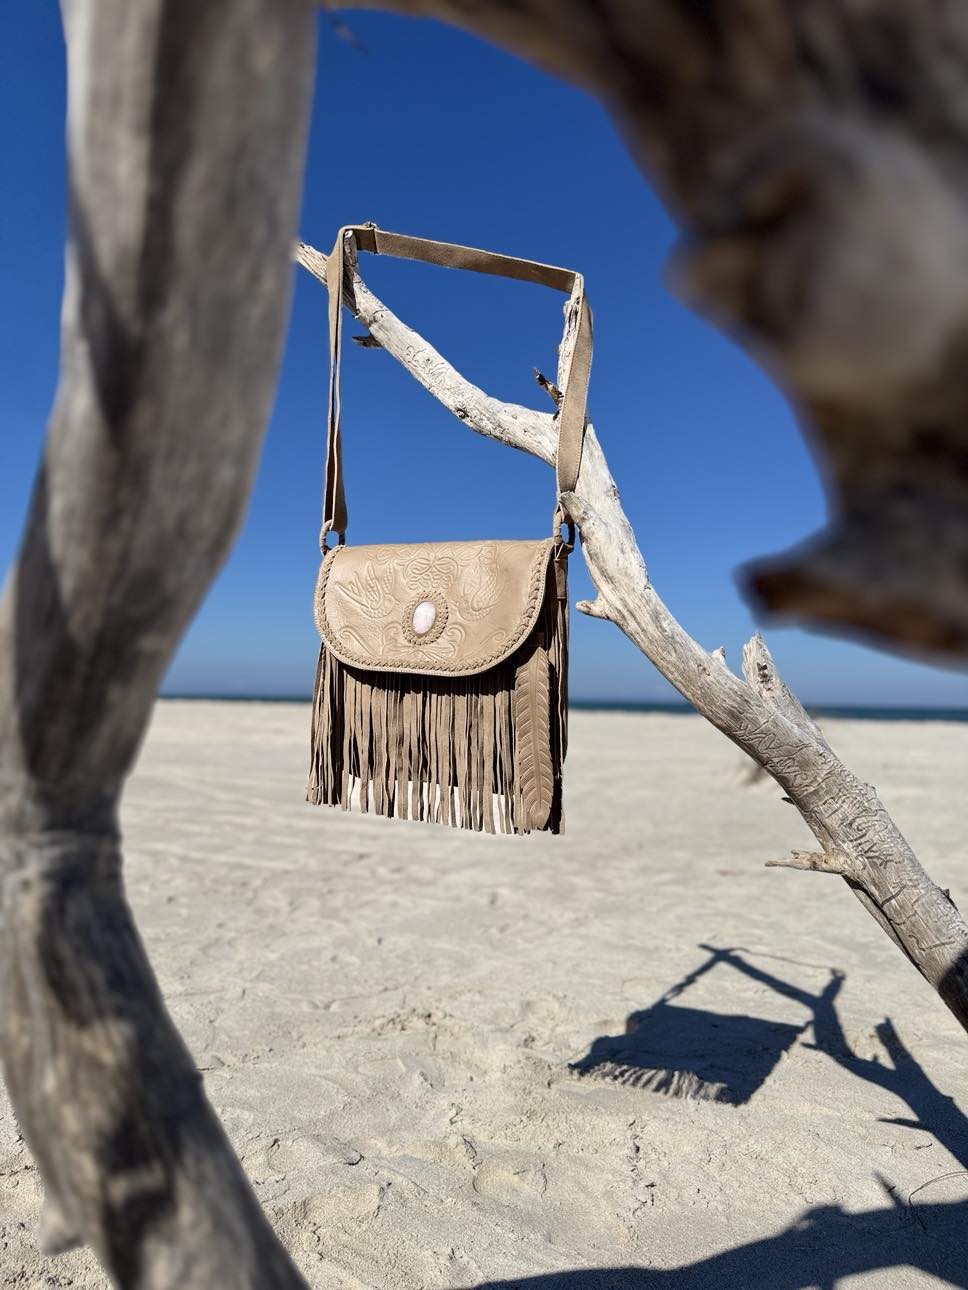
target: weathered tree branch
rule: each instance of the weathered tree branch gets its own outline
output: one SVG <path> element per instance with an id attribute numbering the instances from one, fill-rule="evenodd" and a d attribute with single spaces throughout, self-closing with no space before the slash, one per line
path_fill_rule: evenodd
<path id="1" fill-rule="evenodd" d="M 314 14 L 309 0 L 97 0 L 64 0 L 69 72 L 68 143 L 70 234 L 62 325 L 61 377 L 23 544 L 0 603 L 0 1050 L 13 1106 L 46 1185 L 43 1237 L 51 1251 L 88 1243 L 116 1284 L 129 1290 L 295 1290 L 304 1284 L 265 1220 L 204 1093 L 196 1066 L 168 1016 L 124 898 L 117 821 L 117 798 L 145 729 L 160 680 L 185 627 L 232 542 L 250 492 L 276 379 L 290 292 L 290 247 L 298 211 L 314 56 Z"/>
<path id="2" fill-rule="evenodd" d="M 577 491 L 567 498 L 568 509 L 580 526 L 584 556 L 597 590 L 597 600 L 578 606 L 615 623 L 696 709 L 777 780 L 818 840 L 823 855 L 842 857 L 845 878 L 865 905 L 968 1030 L 968 928 L 943 891 L 932 882 L 870 786 L 863 784 L 837 759 L 820 730 L 780 678 L 764 641 L 757 634 L 744 649 L 745 683 L 727 668 L 721 650 L 706 652 L 680 626 L 651 587 L 644 562 L 594 430 L 589 423 Z M 399 320 L 365 285 L 352 253 L 347 255 L 346 299 L 355 315 L 381 347 L 470 429 L 553 463 L 556 437 L 554 416 L 491 398 L 459 374 L 427 341 Z M 322 282 L 326 257 L 300 242 L 294 251 L 298 262 Z"/>
<path id="3" fill-rule="evenodd" d="M 953 268 L 968 254 L 968 13 L 961 0 L 810 0 L 709 0 L 699 5 L 670 0 L 520 0 L 512 5 L 466 0 L 365 0 L 356 5 L 452 21 L 586 88 L 608 107 L 635 158 L 658 186 L 684 231 L 672 275 L 686 299 L 752 350 L 797 402 L 823 464 L 831 511 L 829 525 L 802 547 L 754 566 L 744 575 L 749 592 L 760 604 L 833 630 L 861 631 L 891 645 L 968 655 L 968 286 Z M 634 228 L 633 212 L 623 211 L 619 227 Z"/>

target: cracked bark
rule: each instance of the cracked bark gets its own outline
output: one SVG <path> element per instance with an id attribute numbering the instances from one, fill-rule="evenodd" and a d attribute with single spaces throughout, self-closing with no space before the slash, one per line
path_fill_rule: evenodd
<path id="1" fill-rule="evenodd" d="M 963 1026 L 968 1030 L 968 927 L 945 892 L 932 882 L 870 785 L 863 784 L 839 761 L 819 728 L 780 677 L 759 633 L 743 649 L 744 680 L 730 672 L 721 650 L 707 652 L 677 623 L 655 591 L 594 429 L 589 422 L 577 490 L 565 500 L 580 529 L 584 556 L 597 591 L 596 601 L 577 604 L 580 611 L 614 622 L 692 705 L 774 778 L 816 837 L 822 857 L 837 857 L 846 882 L 880 925 L 938 993 Z M 384 349 L 466 426 L 501 443 L 526 451 L 553 465 L 556 440 L 555 416 L 492 398 L 464 378 L 425 339 L 407 326 L 367 288 L 351 250 L 347 255 L 345 298 L 356 319 L 367 329 L 366 343 Z M 325 285 L 325 256 L 303 242 L 294 249 L 297 262 Z M 562 369 L 572 337 L 566 335 L 558 363 Z"/>
<path id="2" fill-rule="evenodd" d="M 63 309 L 60 381 L 21 550 L 0 600 L 0 1053 L 13 1107 L 45 1183 L 46 1207 L 40 1238 L 51 1253 L 88 1243 L 115 1283 L 127 1290 L 294 1290 L 305 1285 L 266 1222 L 202 1088 L 201 1076 L 168 1015 L 124 898 L 116 806 L 175 645 L 232 542 L 247 501 L 274 388 L 292 283 L 289 249 L 296 225 L 313 70 L 314 16 L 309 0 L 141 0 L 66 0 L 70 230 Z"/>

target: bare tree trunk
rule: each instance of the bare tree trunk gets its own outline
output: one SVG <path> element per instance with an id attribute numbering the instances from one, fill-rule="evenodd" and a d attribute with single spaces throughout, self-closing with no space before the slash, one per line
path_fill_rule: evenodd
<path id="1" fill-rule="evenodd" d="M 314 60 L 314 16 L 309 0 L 64 0 L 69 76 L 68 132 L 70 235 L 63 314 L 61 378 L 22 549 L 0 602 L 0 1049 L 11 1099 L 47 1189 L 46 1244 L 52 1251 L 87 1242 L 118 1285 L 134 1290 L 295 1287 L 304 1285 L 266 1222 L 206 1098 L 194 1063 L 169 1019 L 125 902 L 116 806 L 173 649 L 233 540 L 246 504 L 273 395 L 290 293 L 289 249 L 297 218 Z"/>
<path id="2" fill-rule="evenodd" d="M 830 525 L 803 547 L 752 567 L 746 585 L 757 603 L 821 627 L 866 633 L 889 645 L 968 654 L 968 285 L 959 268 L 968 253 L 968 9 L 962 0 L 572 0 L 366 0 L 357 6 L 442 18 L 467 28 L 587 88 L 608 107 L 636 159 L 657 184 L 685 233 L 673 274 L 684 297 L 752 350 L 796 400 L 823 464 L 831 505 Z M 635 235 L 635 212 L 624 209 L 609 228 L 620 257 L 622 237 Z M 564 196 L 581 172 L 564 164 L 556 175 Z"/>
<path id="3" fill-rule="evenodd" d="M 567 497 L 568 511 L 580 524 L 583 551 L 599 597 L 578 606 L 585 613 L 615 622 L 658 669 L 703 716 L 736 743 L 783 787 L 823 849 L 807 861 L 799 851 L 785 865 L 841 874 L 874 917 L 938 993 L 964 1027 L 968 1030 L 968 927 L 947 895 L 931 881 L 871 787 L 860 782 L 836 757 L 817 726 L 779 677 L 763 639 L 757 634 L 744 650 L 745 683 L 728 669 L 721 651 L 708 653 L 683 630 L 654 591 L 593 426 L 588 426 L 577 491 Z M 553 463 L 558 429 L 551 415 L 492 399 L 458 373 L 428 342 L 400 321 L 364 284 L 351 249 L 347 256 L 346 300 L 375 343 L 386 350 L 466 426 Z M 295 253 L 302 266 L 325 284 L 325 255 L 300 242 Z M 564 368 L 571 335 L 564 343 L 559 367 Z"/>

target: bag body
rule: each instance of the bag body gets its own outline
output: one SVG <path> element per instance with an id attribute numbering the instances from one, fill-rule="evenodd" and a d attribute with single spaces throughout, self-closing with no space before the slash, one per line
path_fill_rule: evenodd
<path id="1" fill-rule="evenodd" d="M 325 556 L 317 586 L 314 616 L 322 641 L 315 692 L 309 799 L 316 803 L 348 807 L 356 785 L 361 810 L 491 832 L 560 831 L 562 819 L 562 772 L 567 736 L 567 605 L 563 547 L 547 541 L 492 541 L 335 547 Z"/>
<path id="2" fill-rule="evenodd" d="M 312 708 L 311 762 L 307 796 L 310 802 L 349 809 L 355 792 L 361 811 L 492 832 L 562 831 L 562 773 L 567 744 L 568 557 L 573 545 L 561 535 L 563 521 L 573 530 L 560 496 L 574 489 L 580 463 L 591 340 L 590 319 L 579 274 L 487 252 L 389 234 L 368 225 L 342 229 L 329 262 L 331 381 L 321 565 L 313 610 L 321 641 Z M 574 349 L 559 414 L 558 505 L 551 537 L 541 540 L 495 540 L 347 546 L 344 541 L 347 518 L 340 445 L 339 362 L 344 273 L 356 247 L 532 280 L 571 291 Z M 326 538 L 337 531 L 340 544 L 328 549 Z"/>

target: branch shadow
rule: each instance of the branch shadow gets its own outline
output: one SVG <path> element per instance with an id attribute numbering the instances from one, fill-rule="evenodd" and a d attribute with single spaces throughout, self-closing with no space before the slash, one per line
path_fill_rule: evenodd
<path id="1" fill-rule="evenodd" d="M 968 1287 L 968 1270 L 964 1250 L 964 1235 L 968 1221 L 968 1200 L 914 1206 L 898 1205 L 851 1215 L 836 1206 L 807 1210 L 794 1224 L 776 1235 L 744 1244 L 686 1265 L 663 1270 L 637 1266 L 583 1269 L 482 1283 L 475 1290 L 835 1290 L 843 1278 L 903 1267 L 914 1269 L 956 1287 Z"/>
<path id="2" fill-rule="evenodd" d="M 813 994 L 749 961 L 744 950 L 702 944 L 709 957 L 650 1007 L 629 1014 L 624 1035 L 599 1037 L 570 1069 L 580 1077 L 595 1076 L 669 1095 L 699 1097 L 738 1105 L 748 1101 L 764 1083 L 780 1057 L 809 1027 L 813 1034 L 812 1047 L 855 1076 L 882 1089 L 906 1103 L 911 1116 L 885 1117 L 881 1121 L 930 1133 L 963 1167 L 928 1181 L 917 1192 L 938 1184 L 968 1191 L 968 1119 L 952 1099 L 936 1087 L 903 1042 L 889 1017 L 875 1028 L 886 1059 L 860 1057 L 849 1045 L 835 1005 L 846 977 L 834 969 L 823 989 Z M 965 1235 L 968 1231 L 968 1199 L 923 1201 L 900 1198 L 881 1180 L 890 1204 L 883 1208 L 854 1214 L 832 1205 L 809 1209 L 783 1231 L 678 1267 L 661 1269 L 638 1266 L 580 1269 L 480 1284 L 476 1290 L 767 1290 L 834 1290 L 843 1278 L 907 1266 L 958 1287 L 968 1287 Z M 709 970 L 724 964 L 806 1008 L 809 1016 L 802 1026 L 685 1007 L 672 1001 Z M 968 969 L 967 961 L 953 970 L 960 978 Z"/>
<path id="3" fill-rule="evenodd" d="M 595 1076 L 675 1096 L 691 1096 L 739 1105 L 748 1101 L 765 1082 L 779 1060 L 808 1027 L 813 1031 L 813 1048 L 856 1077 L 881 1088 L 907 1104 L 913 1116 L 888 1118 L 883 1121 L 930 1133 L 968 1170 L 968 1119 L 952 1099 L 935 1086 L 900 1038 L 889 1017 L 874 1028 L 888 1061 L 858 1056 L 849 1045 L 835 1005 L 846 977 L 832 968 L 827 985 L 816 994 L 781 978 L 749 960 L 740 949 L 700 944 L 709 957 L 649 1007 L 629 1014 L 624 1034 L 596 1038 L 586 1055 L 569 1067 L 579 1077 Z M 807 1009 L 808 1019 L 801 1026 L 684 1007 L 673 1001 L 701 977 L 719 965 L 726 965 Z"/>

